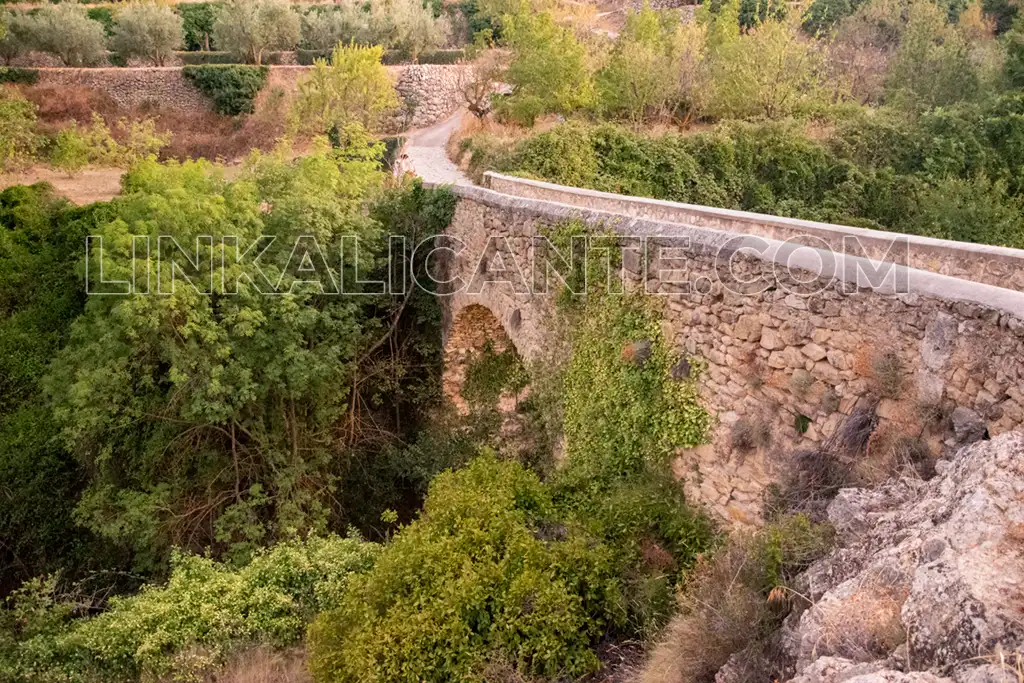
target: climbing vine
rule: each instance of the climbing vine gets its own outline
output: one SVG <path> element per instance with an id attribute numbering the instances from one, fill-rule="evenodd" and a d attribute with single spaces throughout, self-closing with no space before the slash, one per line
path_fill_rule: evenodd
<path id="1" fill-rule="evenodd" d="M 529 379 L 521 360 L 512 345 L 498 354 L 489 340 L 482 349 L 471 358 L 467 366 L 462 395 L 471 405 L 481 407 L 490 407 L 496 402 L 502 393 L 506 391 L 517 394 L 525 387 Z"/>
<path id="2" fill-rule="evenodd" d="M 579 476 L 607 482 L 653 469 L 665 472 L 673 449 L 702 443 L 712 417 L 699 403 L 695 380 L 700 364 L 672 352 L 661 331 L 661 314 L 654 300 L 607 285 L 606 268 L 618 273 L 621 255 L 614 232 L 596 231 L 575 220 L 549 230 L 547 237 L 558 250 L 582 243 L 579 237 L 588 237 L 590 247 L 583 258 L 575 258 L 558 301 L 560 313 L 573 319 L 567 329 L 573 350 L 564 372 L 561 401 L 562 423 L 569 469 Z M 582 291 L 581 282 L 586 283 L 584 296 L 571 294 Z"/>

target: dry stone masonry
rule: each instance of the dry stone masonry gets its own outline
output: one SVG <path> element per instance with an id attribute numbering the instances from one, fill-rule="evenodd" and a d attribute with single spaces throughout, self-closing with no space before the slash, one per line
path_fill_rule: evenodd
<path id="1" fill-rule="evenodd" d="M 906 440 L 922 444 L 937 458 L 973 438 L 999 435 L 1024 424 L 1024 294 L 908 268 L 895 269 L 884 282 L 869 283 L 858 269 L 872 265 L 851 256 L 841 258 L 835 272 L 821 273 L 820 256 L 769 240 L 770 249 L 751 252 L 735 234 L 520 197 L 475 187 L 456 187 L 461 198 L 448 233 L 464 247 L 447 265 L 454 292 L 443 299 L 448 330 L 467 306 L 483 306 L 491 312 L 522 356 L 537 358 L 552 341 L 553 297 L 522 286 L 530 278 L 535 238 L 543 228 L 574 218 L 618 231 L 623 237 L 623 277 L 630 288 L 644 287 L 664 313 L 664 334 L 678 353 L 707 367 L 698 378 L 702 400 L 717 418 L 709 444 L 680 452 L 675 468 L 692 497 L 735 526 L 759 523 L 765 489 L 791 472 L 798 454 L 814 454 L 853 413 L 869 411 L 877 422 L 869 449 L 880 452 Z M 649 237 L 646 257 L 636 250 L 639 237 Z M 448 346 L 466 343 L 464 338 L 448 337 Z M 526 275 L 517 283 L 513 268 Z M 904 280 L 909 292 L 893 286 Z"/>
<path id="2" fill-rule="evenodd" d="M 165 108 L 193 113 L 207 112 L 212 109 L 211 102 L 183 76 L 181 67 L 118 67 L 114 68 L 39 68 L 38 85 L 61 87 L 84 87 L 104 93 L 120 106 L 130 108 L 153 103 Z M 464 67 L 460 65 L 406 65 L 388 67 L 404 107 L 391 124 L 395 130 L 427 126 L 447 118 L 460 106 L 459 76 Z M 278 88 L 287 93 L 294 92 L 298 81 L 313 67 L 280 65 L 270 67 L 267 90 Z"/>

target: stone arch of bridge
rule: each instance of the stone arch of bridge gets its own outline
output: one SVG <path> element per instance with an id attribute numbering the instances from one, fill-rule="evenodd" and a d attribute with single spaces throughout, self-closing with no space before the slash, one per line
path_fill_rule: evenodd
<path id="1" fill-rule="evenodd" d="M 472 358 L 489 346 L 494 353 L 501 353 L 510 348 L 516 349 L 516 346 L 498 317 L 490 308 L 480 303 L 469 303 L 451 312 L 444 336 L 442 387 L 446 396 L 461 414 L 469 413 L 469 408 L 462 394 L 467 368 Z M 518 312 L 514 311 L 509 315 L 510 323 L 515 321 Z"/>

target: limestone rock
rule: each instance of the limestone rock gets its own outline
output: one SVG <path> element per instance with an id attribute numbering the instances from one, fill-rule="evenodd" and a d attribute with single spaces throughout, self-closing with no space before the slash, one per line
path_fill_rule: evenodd
<path id="1" fill-rule="evenodd" d="M 827 511 L 845 546 L 812 565 L 802 578 L 814 603 L 785 634 L 785 647 L 797 660 L 797 682 L 806 683 L 853 681 L 860 683 L 938 683 L 952 676 L 961 683 L 989 683 L 991 671 L 979 656 L 998 651 L 1013 652 L 1024 644 L 1024 508 L 1024 432 L 1012 432 L 962 448 L 931 481 L 899 479 L 872 491 L 847 489 L 840 492 Z M 901 672 L 908 660 L 914 671 Z M 905 646 L 894 642 L 898 637 L 906 640 Z M 857 671 L 854 666 L 878 668 Z M 897 650 L 904 656 L 889 656 Z"/>
<path id="2" fill-rule="evenodd" d="M 972 410 L 961 406 L 954 409 L 951 415 L 951 421 L 955 437 L 958 445 L 964 445 L 978 441 L 984 438 L 987 431 L 987 427 L 978 414 Z"/>

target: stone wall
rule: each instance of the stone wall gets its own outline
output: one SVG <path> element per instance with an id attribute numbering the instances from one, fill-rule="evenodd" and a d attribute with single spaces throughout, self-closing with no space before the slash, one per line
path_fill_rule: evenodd
<path id="1" fill-rule="evenodd" d="M 717 418 L 708 445 L 679 452 L 675 471 L 685 482 L 689 495 L 734 524 L 754 524 L 760 521 L 763 491 L 793 469 L 799 453 L 814 454 L 856 411 L 876 413 L 875 450 L 907 438 L 923 444 L 936 455 L 954 445 L 961 429 L 982 429 L 993 435 L 1024 425 L 1024 293 L 895 266 L 885 282 L 867 282 L 867 260 L 845 255 L 833 270 L 823 271 L 821 254 L 771 240 L 758 254 L 744 250 L 753 239 L 719 231 L 622 216 L 545 201 L 514 197 L 478 187 L 455 187 L 461 198 L 448 233 L 465 245 L 447 264 L 449 278 L 461 278 L 443 300 L 448 328 L 466 306 L 478 304 L 490 309 L 522 356 L 536 358 L 552 343 L 552 296 L 494 280 L 508 276 L 513 267 L 530 274 L 538 230 L 573 217 L 623 234 L 623 275 L 630 287 L 645 287 L 664 314 L 664 333 L 678 353 L 707 364 L 698 381 L 703 402 Z M 640 255 L 638 237 L 647 238 L 647 257 Z"/>
<path id="2" fill-rule="evenodd" d="M 197 113 L 211 110 L 211 102 L 183 76 L 181 67 L 106 68 L 39 68 L 39 86 L 83 87 L 103 92 L 120 106 L 131 108 L 152 102 L 169 109 Z M 392 128 L 419 127 L 431 125 L 448 117 L 461 105 L 458 86 L 462 65 L 404 65 L 387 67 L 395 80 L 396 88 L 407 109 L 393 121 Z M 304 66 L 271 66 L 266 90 L 279 88 L 287 93 L 294 92 L 299 81 L 312 67 Z"/>
<path id="3" fill-rule="evenodd" d="M 725 209 L 620 195 L 506 176 L 487 172 L 485 179 L 486 186 L 505 194 L 557 202 L 629 216 L 710 228 L 739 234 L 756 235 L 777 240 L 787 240 L 903 265 L 968 280 L 1024 291 L 1024 250 L 965 243 Z"/>

